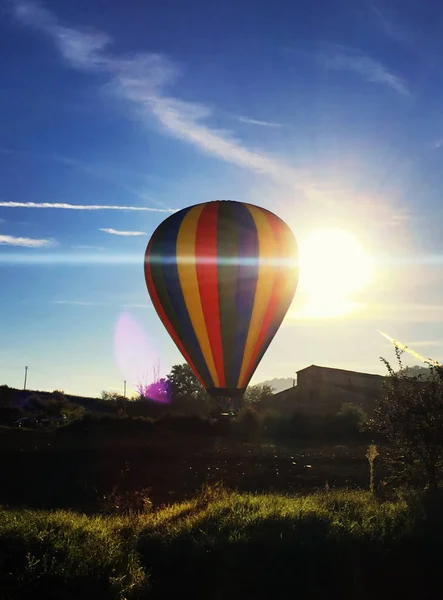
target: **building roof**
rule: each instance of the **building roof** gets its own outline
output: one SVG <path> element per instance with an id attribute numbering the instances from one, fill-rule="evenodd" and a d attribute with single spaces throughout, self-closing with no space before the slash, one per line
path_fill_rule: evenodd
<path id="1" fill-rule="evenodd" d="M 341 373 L 359 375 L 359 376 L 368 377 L 384 378 L 383 375 L 368 373 L 360 372 L 349 370 L 335 368 L 331 367 L 327 367 L 315 365 L 311 365 L 297 371 L 297 375 L 302 372 L 304 372 L 310 369 L 314 370 L 319 369 L 325 371 L 332 371 Z"/>

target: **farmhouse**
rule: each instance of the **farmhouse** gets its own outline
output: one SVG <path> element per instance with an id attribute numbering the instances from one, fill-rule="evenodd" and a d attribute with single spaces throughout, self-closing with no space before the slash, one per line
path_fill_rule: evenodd
<path id="1" fill-rule="evenodd" d="M 312 365 L 297 372 L 297 385 L 273 395 L 269 400 L 269 405 L 285 412 L 299 412 L 313 414 L 337 414 L 344 403 L 351 403 L 359 405 L 369 414 L 373 409 L 377 398 L 381 393 L 384 377 L 379 375 Z"/>

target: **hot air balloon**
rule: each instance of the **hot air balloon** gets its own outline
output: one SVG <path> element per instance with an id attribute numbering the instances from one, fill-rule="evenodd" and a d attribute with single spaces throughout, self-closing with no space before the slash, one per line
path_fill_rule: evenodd
<path id="1" fill-rule="evenodd" d="M 265 352 L 276 333 L 293 299 L 298 281 L 298 249 L 294 235 L 286 223 L 270 211 L 254 205 L 235 201 L 212 201 L 187 207 L 173 214 L 160 224 L 151 237 L 145 255 L 145 279 L 152 302 L 161 320 L 178 348 L 208 393 L 217 398 L 241 399 L 245 389 Z"/>

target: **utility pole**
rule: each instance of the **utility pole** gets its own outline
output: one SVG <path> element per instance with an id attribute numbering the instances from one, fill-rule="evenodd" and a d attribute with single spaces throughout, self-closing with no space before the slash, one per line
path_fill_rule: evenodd
<path id="1" fill-rule="evenodd" d="M 24 385 L 23 389 L 26 390 L 27 376 L 28 366 L 25 366 L 24 384 Z"/>
<path id="2" fill-rule="evenodd" d="M 124 380 L 124 398 L 126 398 L 126 380 Z"/>

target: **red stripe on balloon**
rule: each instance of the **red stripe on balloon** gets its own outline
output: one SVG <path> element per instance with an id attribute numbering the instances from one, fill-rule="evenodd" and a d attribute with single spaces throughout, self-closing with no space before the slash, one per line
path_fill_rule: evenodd
<path id="1" fill-rule="evenodd" d="M 286 268 L 281 267 L 275 274 L 272 292 L 265 314 L 260 331 L 247 371 L 246 379 L 248 380 L 252 375 L 251 370 L 258 366 L 257 358 L 265 343 L 269 334 L 269 330 L 275 317 L 281 297 L 284 292 L 286 280 Z M 279 243 L 282 237 L 281 227 L 279 221 L 272 216 L 268 211 L 263 211 L 267 217 L 277 243 L 282 251 L 278 254 L 283 258 L 286 256 L 284 250 Z"/>
<path id="2" fill-rule="evenodd" d="M 205 387 L 205 384 L 202 378 L 201 378 L 190 357 L 176 333 L 162 306 L 153 281 L 149 260 L 150 253 L 153 240 L 153 236 L 149 243 L 146 251 L 144 264 L 145 278 L 149 293 L 155 309 L 159 317 L 173 340 L 185 359 L 196 375 L 203 387 Z"/>
<path id="3" fill-rule="evenodd" d="M 217 262 L 218 257 L 217 248 L 218 210 L 220 203 L 214 202 L 206 205 L 201 214 L 197 225 L 195 251 L 196 266 L 197 276 L 201 301 L 206 327 L 219 380 L 220 387 L 225 387 L 226 383 L 224 365 L 220 318 L 218 269 Z"/>

